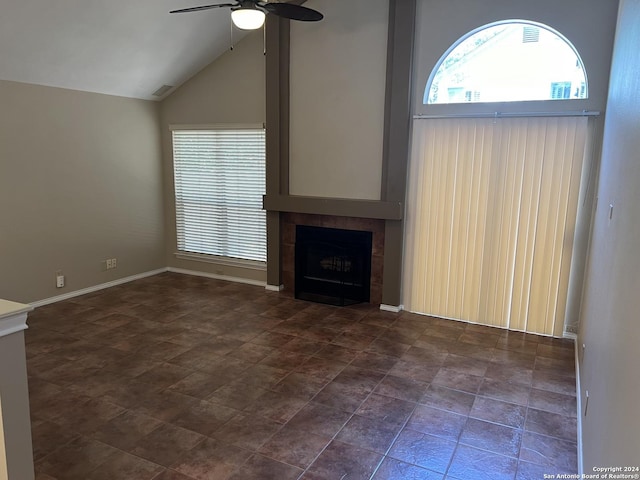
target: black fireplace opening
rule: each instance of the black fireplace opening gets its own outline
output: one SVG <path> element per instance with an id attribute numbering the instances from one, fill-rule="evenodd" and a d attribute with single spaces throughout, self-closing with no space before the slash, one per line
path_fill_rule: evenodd
<path id="1" fill-rule="evenodd" d="M 295 259 L 295 298 L 333 305 L 344 306 L 370 301 L 371 256 L 372 252 L 372 232 L 296 225 Z"/>

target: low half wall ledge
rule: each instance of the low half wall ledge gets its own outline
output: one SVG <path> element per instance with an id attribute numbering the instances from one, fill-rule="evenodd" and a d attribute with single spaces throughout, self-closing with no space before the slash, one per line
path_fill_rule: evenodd
<path id="1" fill-rule="evenodd" d="M 28 312 L 32 311 L 33 307 L 30 305 L 0 299 L 0 337 L 6 336 L 28 328 L 26 322 Z"/>

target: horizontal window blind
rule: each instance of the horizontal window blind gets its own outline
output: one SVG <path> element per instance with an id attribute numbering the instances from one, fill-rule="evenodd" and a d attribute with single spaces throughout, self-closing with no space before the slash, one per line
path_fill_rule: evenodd
<path id="1" fill-rule="evenodd" d="M 265 133 L 263 128 L 206 129 L 208 130 L 173 130 L 173 147 L 177 236 L 178 250 L 188 252 L 266 262 L 266 215 L 262 207 L 262 199 L 265 192 Z"/>

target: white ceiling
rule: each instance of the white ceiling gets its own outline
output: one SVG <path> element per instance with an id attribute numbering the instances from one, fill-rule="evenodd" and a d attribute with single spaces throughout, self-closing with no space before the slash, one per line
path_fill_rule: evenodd
<path id="1" fill-rule="evenodd" d="M 159 99 L 151 94 L 163 85 L 178 86 L 203 68 L 228 49 L 231 44 L 230 10 L 226 8 L 183 14 L 168 14 L 170 10 L 212 3 L 228 3 L 205 0 L 0 0 L 0 79 L 143 99 Z M 235 43 L 243 36 L 243 32 L 236 29 L 233 34 Z"/>

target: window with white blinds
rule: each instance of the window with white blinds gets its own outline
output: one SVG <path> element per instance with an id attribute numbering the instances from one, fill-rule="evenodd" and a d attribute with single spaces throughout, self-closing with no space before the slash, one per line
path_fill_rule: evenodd
<path id="1" fill-rule="evenodd" d="M 262 207 L 262 199 L 265 192 L 265 128 L 217 127 L 212 129 L 189 130 L 173 129 L 173 146 L 177 239 L 178 250 L 182 252 L 202 254 L 261 262 L 266 262 L 266 215 Z"/>

